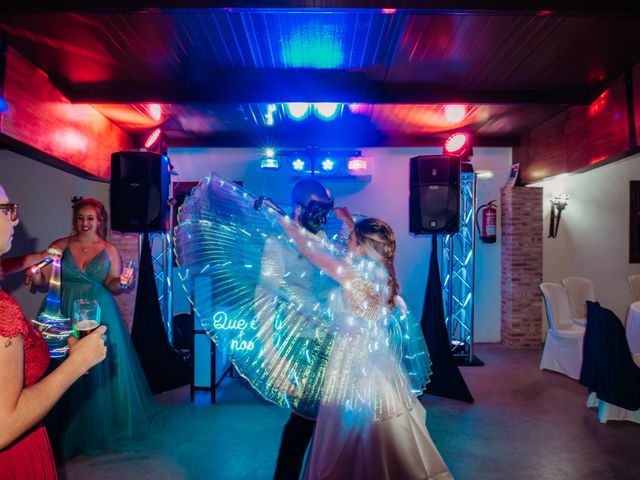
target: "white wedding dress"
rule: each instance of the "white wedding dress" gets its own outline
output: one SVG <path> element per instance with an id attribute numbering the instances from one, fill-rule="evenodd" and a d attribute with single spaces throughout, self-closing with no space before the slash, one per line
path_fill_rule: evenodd
<path id="1" fill-rule="evenodd" d="M 426 429 L 426 411 L 411 389 L 411 382 L 397 352 L 392 349 L 394 333 L 390 325 L 375 325 L 372 318 L 360 326 L 357 317 L 340 295 L 335 295 L 332 307 L 338 331 L 325 375 L 325 382 L 313 442 L 308 454 L 303 477 L 312 480 L 328 479 L 395 480 L 453 479 Z M 378 322 L 387 323 L 385 315 L 379 315 Z M 378 348 L 369 348 L 378 341 Z"/>

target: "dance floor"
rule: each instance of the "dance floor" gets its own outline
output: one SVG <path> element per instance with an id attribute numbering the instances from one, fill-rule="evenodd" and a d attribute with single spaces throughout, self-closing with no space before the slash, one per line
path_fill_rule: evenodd
<path id="1" fill-rule="evenodd" d="M 476 345 L 476 355 L 487 364 L 482 367 L 462 367 L 462 372 L 475 399 L 474 405 L 432 396 L 423 396 L 422 401 L 427 409 L 427 424 L 434 441 L 456 479 L 520 479 L 640 479 L 640 425 L 626 422 L 599 423 L 595 411 L 586 408 L 587 389 L 568 377 L 538 369 L 541 351 L 510 350 L 498 344 Z M 151 435 L 145 440 L 124 443 L 117 451 L 94 457 L 80 457 L 60 466 L 61 479 L 70 480 L 180 479 L 253 480 L 271 479 L 282 429 L 288 417 L 287 411 L 263 402 L 238 379 L 224 380 L 217 405 L 208 404 L 208 395 L 201 394 L 193 404 L 188 402 L 188 387 L 156 396 L 158 412 L 153 421 Z"/>

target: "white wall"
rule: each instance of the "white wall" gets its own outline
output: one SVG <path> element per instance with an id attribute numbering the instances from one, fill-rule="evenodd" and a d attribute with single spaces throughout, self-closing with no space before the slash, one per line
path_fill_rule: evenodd
<path id="1" fill-rule="evenodd" d="M 640 273 L 640 264 L 629 264 L 629 180 L 640 180 L 640 155 L 632 157 L 580 174 L 576 174 L 535 184 L 543 187 L 544 238 L 543 245 L 543 277 L 545 282 L 560 282 L 565 276 L 579 276 L 589 278 L 595 283 L 596 298 L 604 306 L 614 311 L 623 320 L 631 298 L 627 282 L 628 275 Z M 566 193 L 571 196 L 567 208 L 563 211 L 557 238 L 547 238 L 551 199 L 559 193 Z"/>
<path id="2" fill-rule="evenodd" d="M 96 198 L 108 206 L 108 184 L 83 179 L 7 150 L 0 150 L 0 182 L 4 187 L 12 201 L 19 203 L 20 223 L 16 229 L 12 249 L 7 255 L 12 256 L 44 249 L 55 239 L 69 234 L 71 230 L 71 197 L 76 196 L 91 197 Z M 33 292 L 23 284 L 24 274 L 18 273 L 10 276 L 2 283 L 2 287 L 16 298 L 28 319 L 34 317 L 44 297 L 43 293 Z"/>
<path id="3" fill-rule="evenodd" d="M 323 181 L 336 198 L 336 205 L 347 205 L 352 212 L 379 217 L 388 222 L 395 230 L 398 242 L 398 252 L 396 263 L 401 290 L 411 308 L 417 315 L 421 314 L 427 278 L 430 249 L 430 240 L 429 236 L 415 237 L 408 233 L 408 188 L 409 160 L 412 156 L 441 153 L 439 148 L 377 148 L 363 149 L 362 154 L 373 158 L 373 177 L 370 183 L 354 181 Z M 259 168 L 260 151 L 252 149 L 171 149 L 169 153 L 178 175 L 174 181 L 198 181 L 212 170 L 231 180 L 243 180 L 245 188 L 257 195 L 266 195 L 281 203 L 288 203 L 292 183 L 282 171 L 266 171 Z M 491 245 L 478 243 L 476 271 L 475 342 L 497 342 L 500 338 L 500 239 L 497 243 Z M 511 149 L 476 148 L 474 152 L 473 163 L 476 169 L 492 169 L 495 173 L 494 179 L 478 181 L 478 205 L 493 199 L 499 199 L 499 189 L 507 180 L 511 163 Z"/>

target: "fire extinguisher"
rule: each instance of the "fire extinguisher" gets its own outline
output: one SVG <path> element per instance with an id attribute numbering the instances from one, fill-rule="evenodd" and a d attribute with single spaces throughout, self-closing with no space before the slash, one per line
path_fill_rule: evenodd
<path id="1" fill-rule="evenodd" d="M 476 224 L 480 236 L 480 240 L 485 243 L 496 243 L 496 233 L 497 211 L 495 203 L 498 200 L 493 200 L 481 206 L 476 210 Z M 478 219 L 482 209 L 481 221 L 481 225 L 478 224 Z"/>

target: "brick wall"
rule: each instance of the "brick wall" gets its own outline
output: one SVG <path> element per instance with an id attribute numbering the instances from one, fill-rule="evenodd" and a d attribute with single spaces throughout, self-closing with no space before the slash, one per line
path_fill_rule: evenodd
<path id="1" fill-rule="evenodd" d="M 137 286 L 137 279 L 139 268 L 139 234 L 135 233 L 123 233 L 112 231 L 111 233 L 110 240 L 117 248 L 120 253 L 124 265 L 128 260 L 132 260 L 136 262 L 136 266 L 134 274 L 134 287 Z M 130 333 L 131 330 L 135 306 L 136 288 L 131 288 L 115 296 L 116 301 L 123 315 L 124 321 Z"/>
<path id="2" fill-rule="evenodd" d="M 501 191 L 501 225 L 502 229 L 501 290 L 502 295 L 501 314 L 501 342 L 512 348 L 540 348 L 542 331 L 541 296 L 538 285 L 542 282 L 543 258 L 542 188 L 525 187 L 504 187 Z"/>

